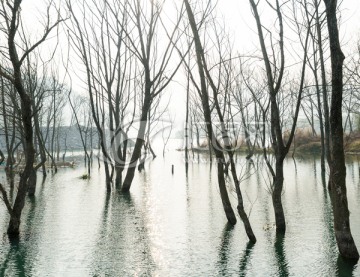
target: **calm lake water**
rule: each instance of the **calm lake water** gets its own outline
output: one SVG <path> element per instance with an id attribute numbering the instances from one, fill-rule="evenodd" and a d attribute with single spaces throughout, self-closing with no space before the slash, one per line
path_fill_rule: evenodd
<path id="1" fill-rule="evenodd" d="M 86 171 L 80 166 L 74 169 L 62 169 L 54 176 L 49 175 L 44 184 L 39 183 L 35 199 L 26 199 L 21 228 L 21 237 L 19 241 L 10 243 L 6 235 L 8 219 L 4 205 L 0 204 L 0 276 L 360 276 L 360 267 L 349 265 L 339 258 L 333 231 L 330 199 L 321 182 L 319 158 L 309 157 L 295 160 L 289 159 L 285 162 L 285 187 L 283 199 L 287 222 L 287 231 L 285 237 L 276 237 L 272 205 L 265 174 L 260 170 L 241 184 L 247 211 L 251 210 L 250 220 L 258 240 L 255 245 L 249 244 L 240 219 L 234 227 L 227 225 L 221 203 L 216 176 L 216 166 L 206 162 L 208 155 L 195 155 L 194 163 L 190 164 L 188 178 L 184 174 L 183 152 L 171 151 L 166 153 L 165 160 L 161 155 L 146 165 L 146 171 L 136 175 L 130 195 L 122 195 L 117 192 L 106 194 L 104 177 L 94 164 L 93 177 L 88 181 L 77 178 Z M 351 227 L 357 246 L 360 247 L 360 201 L 359 164 L 356 157 L 347 162 L 347 176 L 349 207 L 351 212 Z M 243 156 L 238 156 L 238 165 L 245 170 Z M 171 175 L 171 164 L 175 164 L 175 173 Z M 231 197 L 235 207 L 236 199 L 233 191 Z"/>

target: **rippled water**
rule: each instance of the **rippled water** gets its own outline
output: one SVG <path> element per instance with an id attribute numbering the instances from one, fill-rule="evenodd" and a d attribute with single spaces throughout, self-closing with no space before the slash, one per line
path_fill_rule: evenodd
<path id="1" fill-rule="evenodd" d="M 332 227 L 332 216 L 329 196 L 321 183 L 319 159 L 311 157 L 296 160 L 288 159 L 285 163 L 285 188 L 283 199 L 287 222 L 287 231 L 285 237 L 276 237 L 273 225 L 274 219 L 271 201 L 263 173 L 258 172 L 241 184 L 248 212 L 251 208 L 250 220 L 258 240 L 255 245 L 249 244 L 240 219 L 235 227 L 228 226 L 223 212 L 216 179 L 216 166 L 204 162 L 206 155 L 195 156 L 194 163 L 190 164 L 188 179 L 186 176 L 181 152 L 167 152 L 165 159 L 160 156 L 146 165 L 146 171 L 136 176 L 130 195 L 122 195 L 117 192 L 106 194 L 103 176 L 94 165 L 93 176 L 89 181 L 77 178 L 86 171 L 81 167 L 74 169 L 62 169 L 54 176 L 49 175 L 45 183 L 38 185 L 36 197 L 26 201 L 21 228 L 21 239 L 17 242 L 9 242 L 5 233 L 8 220 L 4 205 L 0 204 L 0 276 L 289 276 L 360 276 L 360 267 L 346 264 L 338 255 Z M 347 176 L 349 207 L 351 211 L 351 226 L 356 243 L 360 248 L 360 203 L 359 162 L 354 159 L 347 163 Z M 237 163 L 242 164 L 245 158 L 239 155 Z M 171 164 L 175 164 L 175 174 L 171 175 Z M 231 200 L 236 201 L 234 192 Z"/>

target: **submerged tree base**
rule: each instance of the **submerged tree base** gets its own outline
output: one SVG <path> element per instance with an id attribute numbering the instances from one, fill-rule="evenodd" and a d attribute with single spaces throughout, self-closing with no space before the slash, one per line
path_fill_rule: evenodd
<path id="1" fill-rule="evenodd" d="M 335 229 L 335 235 L 340 253 L 343 258 L 348 260 L 352 260 L 356 262 L 359 260 L 359 254 L 352 236 L 350 232 L 336 231 Z"/>
<path id="2" fill-rule="evenodd" d="M 9 225 L 7 231 L 7 232 L 9 239 L 16 239 L 19 237 L 20 231 L 19 233 L 20 224 L 20 220 L 16 218 L 12 217 L 10 219 Z"/>
<path id="3" fill-rule="evenodd" d="M 91 178 L 90 177 L 88 174 L 83 174 L 83 175 L 79 177 L 79 178 L 83 180 L 87 180 Z"/>

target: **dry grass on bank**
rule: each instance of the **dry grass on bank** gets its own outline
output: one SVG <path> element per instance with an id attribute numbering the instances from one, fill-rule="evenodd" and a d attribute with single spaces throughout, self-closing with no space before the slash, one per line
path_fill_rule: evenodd
<path id="1" fill-rule="evenodd" d="M 308 128 L 300 128 L 296 130 L 294 139 L 290 148 L 290 154 L 295 151 L 295 154 L 321 154 L 321 141 L 320 134 L 313 135 L 312 131 Z M 346 134 L 344 137 L 344 148 L 346 154 L 360 154 L 360 131 L 358 132 L 354 132 L 350 134 Z M 246 144 L 244 140 L 239 139 L 235 147 L 237 152 L 246 152 L 247 150 Z M 195 150 L 204 151 L 208 149 L 208 141 L 204 138 L 200 143 L 199 147 L 195 147 Z M 287 131 L 284 135 L 285 142 L 287 141 L 289 134 Z M 255 149 L 255 153 L 256 151 L 262 149 Z"/>

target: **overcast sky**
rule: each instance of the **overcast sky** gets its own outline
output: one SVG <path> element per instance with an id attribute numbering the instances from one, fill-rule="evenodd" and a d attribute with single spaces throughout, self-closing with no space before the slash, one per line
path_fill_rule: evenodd
<path id="1" fill-rule="evenodd" d="M 259 45 L 255 21 L 252 15 L 250 5 L 248 0 L 218 0 L 218 15 L 223 17 L 224 20 L 231 36 L 235 42 L 235 50 L 241 53 L 246 53 L 255 49 L 253 48 L 259 48 Z M 343 50 L 345 54 L 354 49 L 353 45 L 360 37 L 360 0 L 344 0 L 341 7 L 342 13 L 341 19 L 343 23 L 341 26 L 340 33 L 343 44 L 351 44 L 349 45 L 344 45 Z M 177 111 L 179 122 L 185 110 L 185 105 L 182 106 L 178 105 L 179 101 L 173 101 L 173 110 Z M 269 14 L 263 13 L 261 14 L 263 22 L 272 21 Z M 183 102 L 185 102 L 185 94 L 183 92 L 181 96 Z"/>
<path id="2" fill-rule="evenodd" d="M 223 18 L 231 36 L 235 42 L 234 45 L 235 51 L 241 53 L 246 53 L 258 47 L 258 40 L 255 26 L 255 22 L 250 9 L 249 1 L 245 0 L 218 0 L 218 16 Z M 360 0 L 344 0 L 342 4 L 342 15 L 341 19 L 343 23 L 341 27 L 340 34 L 344 45 L 343 50 L 346 54 L 353 48 L 353 44 L 358 40 L 360 31 Z M 42 30 L 41 26 L 36 23 L 43 17 L 38 13 L 45 12 L 44 7 L 45 1 L 39 0 L 24 0 L 22 6 L 24 20 L 34 37 Z M 183 88 L 173 83 L 169 89 L 168 96 L 172 94 L 172 100 L 170 106 L 171 111 L 176 115 L 176 120 L 179 124 L 184 119 L 185 109 L 185 92 Z M 270 14 L 262 13 L 262 18 L 265 22 L 267 20 L 271 21 Z M 51 42 L 42 48 L 45 52 L 49 50 Z M 75 87 L 79 89 L 85 85 L 75 84 Z M 164 11 L 170 15 L 175 11 Z M 81 82 L 80 80 L 76 81 L 73 82 Z"/>

